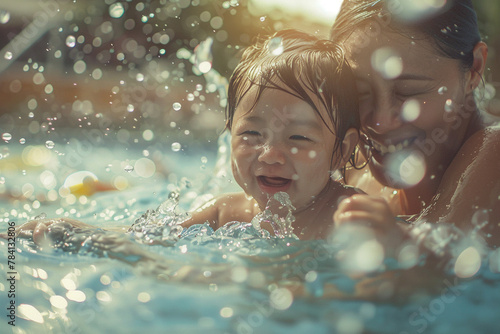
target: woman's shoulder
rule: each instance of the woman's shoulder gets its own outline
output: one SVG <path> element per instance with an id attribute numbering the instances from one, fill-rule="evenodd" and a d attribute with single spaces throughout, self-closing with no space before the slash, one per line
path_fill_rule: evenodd
<path id="1" fill-rule="evenodd" d="M 500 123 L 496 123 L 485 127 L 477 131 L 469 137 L 467 141 L 463 144 L 459 152 L 461 156 L 472 154 L 475 156 L 489 155 L 490 154 L 500 153 Z"/>

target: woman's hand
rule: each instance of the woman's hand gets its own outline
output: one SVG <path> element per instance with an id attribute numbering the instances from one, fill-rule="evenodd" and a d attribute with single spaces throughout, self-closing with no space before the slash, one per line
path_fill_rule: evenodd
<path id="1" fill-rule="evenodd" d="M 408 230 L 407 226 L 400 225 L 400 220 L 395 217 L 386 201 L 381 197 L 362 194 L 356 194 L 340 202 L 336 211 L 333 217 L 335 228 L 338 229 L 344 226 L 348 227 L 351 223 L 371 230 L 377 239 L 391 255 L 402 245 L 403 241 L 409 239 Z"/>
<path id="2" fill-rule="evenodd" d="M 357 222 L 362 223 L 377 229 L 391 228 L 394 226 L 395 218 L 387 202 L 381 197 L 362 194 L 356 194 L 341 201 L 338 206 L 333 218 L 336 226 L 350 222 Z"/>

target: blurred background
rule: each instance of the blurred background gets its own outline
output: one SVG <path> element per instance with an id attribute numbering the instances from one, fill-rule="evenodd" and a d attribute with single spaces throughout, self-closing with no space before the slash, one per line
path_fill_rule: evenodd
<path id="1" fill-rule="evenodd" d="M 297 28 L 326 38 L 341 4 L 342 0 L 161 0 L 139 1 L 89 0 L 1 0 L 0 8 L 0 215 L 13 217 L 12 208 L 21 208 L 25 215 L 34 214 L 50 203 L 65 206 L 88 202 L 93 193 L 168 183 L 191 182 L 201 171 L 208 176 L 215 165 L 218 147 L 217 140 L 224 126 L 225 85 L 239 58 L 240 52 L 259 35 L 265 35 L 284 28 Z M 500 0 L 475 0 L 483 37 L 490 47 L 489 64 L 485 77 L 491 97 L 500 86 L 499 58 L 500 42 Z M 492 97 L 486 106 L 493 113 L 500 114 L 500 101 Z"/>

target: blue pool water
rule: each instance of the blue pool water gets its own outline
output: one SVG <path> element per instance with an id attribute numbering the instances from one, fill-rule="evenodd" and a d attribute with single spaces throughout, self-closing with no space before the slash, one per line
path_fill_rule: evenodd
<path id="1" fill-rule="evenodd" d="M 167 239 L 167 244 L 150 246 L 143 243 L 145 239 L 123 236 L 151 254 L 155 260 L 132 265 L 88 249 L 73 253 L 50 248 L 40 249 L 29 239 L 16 239 L 15 278 L 16 327 L 9 326 L 6 319 L 9 311 L 2 307 L 1 333 L 136 333 L 142 331 L 154 333 L 441 333 L 493 333 L 497 330 L 498 304 L 500 297 L 500 253 L 496 251 L 480 251 L 480 268 L 474 255 L 462 253 L 461 274 L 466 273 L 467 278 L 458 280 L 452 268 L 430 280 L 435 271 L 422 265 L 425 261 L 398 261 L 377 256 L 377 247 L 365 243 L 362 235 L 349 235 L 350 243 L 340 236 L 328 240 L 300 241 L 294 238 L 265 237 L 250 224 L 235 223 L 215 232 L 205 225 L 197 225 L 183 232 L 180 239 Z M 216 155 L 199 151 L 212 162 L 202 180 L 182 179 L 182 170 L 188 175 L 199 169 L 198 154 L 174 159 L 179 166 L 172 165 L 178 177 L 178 182 L 144 180 L 124 191 L 101 192 L 90 196 L 85 203 L 61 204 L 61 200 L 43 208 L 48 217 L 69 216 L 100 227 L 115 226 L 128 227 L 149 209 L 150 218 L 156 213 L 156 219 L 142 219 L 143 224 L 172 221 L 165 218 L 174 214 L 181 216 L 197 200 L 194 194 L 202 194 L 208 189 L 220 189 L 220 178 L 210 179 Z M 9 221 L 23 222 L 21 216 L 32 217 L 41 210 L 26 210 L 22 203 L 17 203 L 17 211 L 3 206 L 2 232 L 6 230 Z M 5 241 L 1 241 L 0 266 L 3 278 L 8 276 L 8 253 Z M 7 280 L 0 282 L 2 305 L 8 305 L 7 291 L 12 287 Z M 175 209 L 172 193 L 177 194 L 180 201 Z M 478 270 L 467 275 L 467 265 Z"/>

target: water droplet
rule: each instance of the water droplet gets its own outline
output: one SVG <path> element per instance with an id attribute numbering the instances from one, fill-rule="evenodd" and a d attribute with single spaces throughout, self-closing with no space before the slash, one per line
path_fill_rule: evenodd
<path id="1" fill-rule="evenodd" d="M 181 150 L 181 144 L 177 142 L 173 142 L 175 143 L 172 143 L 171 147 L 172 151 L 177 152 Z"/>
<path id="2" fill-rule="evenodd" d="M 190 93 L 187 95 L 187 100 L 189 101 L 193 101 L 194 99 L 194 94 Z"/>
<path id="3" fill-rule="evenodd" d="M 55 147 L 55 143 L 53 141 L 49 140 L 47 142 L 46 140 L 45 146 L 49 149 L 53 149 Z"/>
<path id="4" fill-rule="evenodd" d="M 14 57 L 13 56 L 12 52 L 8 51 L 7 51 L 4 56 L 5 59 L 10 60 Z"/>
<path id="5" fill-rule="evenodd" d="M 2 135 L 2 139 L 7 142 L 11 140 L 12 139 L 12 135 L 9 133 L 3 133 Z"/>
<path id="6" fill-rule="evenodd" d="M 203 61 L 205 62 L 200 63 L 198 67 L 201 73 L 207 73 L 211 70 L 212 66 L 211 62 L 207 61 Z"/>
<path id="7" fill-rule="evenodd" d="M 133 171 L 134 169 L 134 167 L 130 165 L 126 165 L 124 169 L 125 171 L 129 173 Z"/>
<path id="8" fill-rule="evenodd" d="M 292 147 L 291 150 L 292 155 L 293 154 L 297 154 L 298 152 L 298 148 L 296 147 Z"/>
<path id="9" fill-rule="evenodd" d="M 260 16 L 260 21 L 263 22 L 264 22 L 266 18 L 267 17 L 263 16 L 261 18 Z"/>
<path id="10" fill-rule="evenodd" d="M 1 176 L 0 179 L 0 184 L 5 184 L 6 180 L 5 177 Z"/>
<path id="11" fill-rule="evenodd" d="M 201 91 L 203 89 L 203 85 L 199 84 L 196 85 L 196 90 L 199 91 Z"/>
<path id="12" fill-rule="evenodd" d="M 447 1 L 445 0 L 427 0 L 423 1 L 403 0 L 398 0 L 397 5 L 395 6 L 389 6 L 391 14 L 394 14 L 400 21 L 412 23 L 425 21 L 426 19 L 435 15 L 446 5 Z"/>
<path id="13" fill-rule="evenodd" d="M 270 39 L 268 46 L 268 49 L 270 53 L 277 56 L 283 53 L 284 49 L 282 39 L 283 38 L 277 37 Z"/>
<path id="14" fill-rule="evenodd" d="M 0 24 L 5 24 L 9 22 L 10 18 L 10 13 L 4 10 L 0 10 Z"/>
<path id="15" fill-rule="evenodd" d="M 23 144 L 22 145 L 26 143 L 26 139 L 24 138 L 20 138 L 19 142 L 21 143 L 19 144 Z"/>
<path id="16" fill-rule="evenodd" d="M 76 61 L 73 67 L 75 73 L 80 74 L 82 74 L 86 69 L 86 64 L 83 60 L 79 60 L 77 61 Z"/>
<path id="17" fill-rule="evenodd" d="M 445 103 L 445 104 L 444 108 L 446 112 L 450 112 L 453 111 L 453 101 L 451 99 L 447 99 Z"/>
<path id="18" fill-rule="evenodd" d="M 201 162 L 204 164 L 206 164 L 208 161 L 207 157 L 203 156 L 202 158 L 201 156 Z"/>
<path id="19" fill-rule="evenodd" d="M 44 90 L 46 94 L 51 94 L 53 91 L 53 86 L 50 84 L 49 84 L 45 86 Z"/>
<path id="20" fill-rule="evenodd" d="M 71 48 L 73 48 L 76 44 L 76 39 L 73 35 L 69 35 L 66 39 L 66 45 Z"/>
<path id="21" fill-rule="evenodd" d="M 132 104 L 128 104 L 127 109 L 128 112 L 133 112 L 135 109 L 133 105 Z"/>
<path id="22" fill-rule="evenodd" d="M 311 150 L 310 152 L 309 150 L 308 156 L 309 154 L 309 158 L 313 159 L 314 158 L 317 156 L 317 152 L 313 150 Z"/>
<path id="23" fill-rule="evenodd" d="M 419 117 L 420 113 L 420 104 L 418 100 L 412 99 L 407 99 L 402 106 L 401 117 L 405 122 L 410 122 L 414 121 Z"/>
<path id="24" fill-rule="evenodd" d="M 122 16 L 123 16 L 125 10 L 124 9 L 123 5 L 120 3 L 113 3 L 115 4 L 111 4 L 109 8 L 109 13 L 112 18 L 119 18 Z"/>
<path id="25" fill-rule="evenodd" d="M 136 76 L 136 80 L 139 82 L 145 81 L 144 80 L 144 74 L 140 73 L 139 72 Z"/>
<path id="26" fill-rule="evenodd" d="M 371 62 L 372 68 L 379 72 L 384 78 L 389 79 L 393 79 L 397 77 L 401 74 L 403 69 L 403 65 L 401 57 L 392 49 L 387 47 L 383 47 L 373 52 L 371 58 Z"/>
<path id="27" fill-rule="evenodd" d="M 442 95 L 447 92 L 447 87 L 445 86 L 443 86 L 438 89 L 438 94 Z"/>
<path id="28" fill-rule="evenodd" d="M 181 104 L 177 102 L 173 103 L 173 108 L 175 111 L 179 111 L 181 108 Z"/>
<path id="29" fill-rule="evenodd" d="M 471 246 L 462 251 L 456 260 L 454 268 L 455 273 L 457 277 L 464 278 L 468 278 L 473 276 L 477 273 L 480 268 L 481 264 L 481 255 L 476 248 Z"/>

